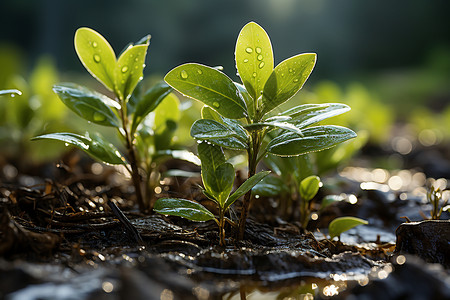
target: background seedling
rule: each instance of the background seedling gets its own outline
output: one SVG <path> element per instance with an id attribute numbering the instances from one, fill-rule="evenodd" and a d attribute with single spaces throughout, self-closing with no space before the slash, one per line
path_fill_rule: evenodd
<path id="1" fill-rule="evenodd" d="M 340 234 L 350 229 L 359 225 L 365 225 L 369 223 L 365 220 L 359 218 L 353 217 L 339 217 L 330 222 L 328 229 L 330 237 L 330 239 L 332 239 L 337 236 L 340 240 Z"/>
<path id="2" fill-rule="evenodd" d="M 203 194 L 218 205 L 219 216 L 215 217 L 209 210 L 199 203 L 185 199 L 163 198 L 157 200 L 155 204 L 154 210 L 159 213 L 167 215 L 179 216 L 194 221 L 203 221 L 214 220 L 217 224 L 219 228 L 219 237 L 221 246 L 225 246 L 225 221 L 229 221 L 231 224 L 235 224 L 224 216 L 231 205 L 240 197 L 249 191 L 263 178 L 270 173 L 267 171 L 259 172 L 248 179 L 231 194 L 235 177 L 235 173 L 233 165 L 227 162 L 221 147 L 204 142 L 198 145 L 198 151 L 201 161 L 202 170 L 201 175 L 204 187 Z"/>
<path id="3" fill-rule="evenodd" d="M 184 95 L 200 101 L 207 105 L 202 119 L 195 121 L 191 128 L 191 135 L 198 140 L 204 140 L 227 149 L 245 150 L 247 154 L 248 179 L 255 175 L 258 163 L 268 153 L 280 156 L 295 156 L 332 147 L 357 135 L 348 128 L 330 125 L 324 126 L 311 126 L 325 119 L 349 110 L 348 106 L 340 104 L 300 105 L 277 114 L 273 111 L 293 96 L 301 89 L 312 71 L 316 62 L 316 54 L 312 53 L 299 54 L 283 61 L 274 68 L 274 60 L 271 42 L 265 30 L 253 21 L 243 27 L 238 37 L 235 50 L 236 65 L 242 84 L 234 82 L 219 70 L 196 63 L 190 63 L 179 66 L 170 71 L 165 78 L 166 82 Z M 251 197 L 250 191 L 244 196 L 239 225 L 239 239 L 243 238 Z M 276 131 L 275 137 L 271 139 L 266 138 L 270 131 Z"/>
<path id="4" fill-rule="evenodd" d="M 158 165 L 163 158 L 170 156 L 196 161 L 187 151 L 172 152 L 170 146 L 179 113 L 178 108 L 178 100 L 174 95 L 170 95 L 172 88 L 163 82 L 156 84 L 144 92 L 136 88 L 138 84 L 143 78 L 144 64 L 149 44 L 150 36 L 145 37 L 135 44 L 130 44 L 117 58 L 112 48 L 105 38 L 95 31 L 88 28 L 79 28 L 75 35 L 75 47 L 78 57 L 89 73 L 114 94 L 114 99 L 86 87 L 70 83 L 56 84 L 53 89 L 63 103 L 78 115 L 88 121 L 99 125 L 116 128 L 126 150 L 126 155 L 122 155 L 114 145 L 103 138 L 100 134 L 87 132 L 83 135 L 64 132 L 46 134 L 35 137 L 34 140 L 41 139 L 52 139 L 62 141 L 69 145 L 73 145 L 83 150 L 95 158 L 108 164 L 124 165 L 131 175 L 136 194 L 137 202 L 141 211 L 146 211 L 152 208 L 152 202 L 153 188 L 159 181 Z M 158 114 L 150 120 L 146 116 L 158 109 Z M 141 179 L 140 169 L 144 170 L 144 180 Z M 145 183 L 145 194 L 141 182 Z"/>

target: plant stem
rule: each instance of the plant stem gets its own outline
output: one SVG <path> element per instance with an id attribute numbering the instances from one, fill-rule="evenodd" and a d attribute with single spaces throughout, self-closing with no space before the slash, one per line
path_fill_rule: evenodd
<path id="1" fill-rule="evenodd" d="M 225 246 L 225 225 L 224 212 L 222 208 L 220 206 L 219 208 L 219 238 L 220 240 L 219 245 L 221 246 Z"/>
<path id="2" fill-rule="evenodd" d="M 248 152 L 248 178 L 256 174 L 256 168 L 258 161 L 258 155 L 260 143 L 260 137 L 258 132 L 252 133 L 252 138 Z M 252 193 L 250 189 L 245 195 L 243 201 L 239 223 L 238 240 L 242 240 L 244 237 L 246 221 L 248 216 L 249 211 L 249 207 L 252 200 Z"/>
<path id="3" fill-rule="evenodd" d="M 128 118 L 126 113 L 123 108 L 127 106 L 122 100 L 121 103 L 122 109 L 120 109 L 120 113 L 124 132 L 124 137 L 126 141 L 126 147 L 128 151 L 128 157 L 131 168 L 131 175 L 133 183 L 135 189 L 136 197 L 140 212 L 146 212 L 146 206 L 143 198 L 141 186 L 141 179 L 139 175 L 139 171 L 137 163 L 136 152 L 134 146 L 133 139 L 128 130 L 127 126 L 128 122 Z"/>

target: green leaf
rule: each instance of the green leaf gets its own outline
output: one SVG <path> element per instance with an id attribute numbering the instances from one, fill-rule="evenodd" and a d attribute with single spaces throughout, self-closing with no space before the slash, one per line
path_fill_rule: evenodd
<path id="1" fill-rule="evenodd" d="M 118 60 L 114 70 L 114 80 L 115 92 L 121 100 L 125 101 L 128 100 L 135 88 L 139 81 L 142 80 L 143 72 L 145 65 L 145 60 L 149 43 L 149 36 L 146 44 L 135 45 L 130 47 L 121 54 Z"/>
<path id="2" fill-rule="evenodd" d="M 159 128 L 166 126 L 168 121 L 172 121 L 176 124 L 180 118 L 180 112 L 179 108 L 180 102 L 178 98 L 175 94 L 168 94 L 163 100 L 154 111 L 155 113 L 153 129 L 157 132 L 161 129 Z"/>
<path id="3" fill-rule="evenodd" d="M 233 165 L 229 163 L 223 163 L 213 170 L 212 168 L 205 168 L 202 164 L 202 170 L 201 174 L 202 178 L 206 191 L 210 194 L 217 200 L 219 204 L 222 208 L 232 189 L 235 177 L 235 173 Z"/>
<path id="4" fill-rule="evenodd" d="M 271 130 L 276 129 L 281 129 L 293 132 L 297 134 L 302 135 L 302 131 L 294 125 L 290 123 L 287 122 L 282 122 L 274 121 L 270 122 L 264 122 L 248 124 L 243 126 L 249 131 L 260 130 L 266 127 L 267 127 Z"/>
<path id="5" fill-rule="evenodd" d="M 61 84 L 53 86 L 53 91 L 57 94 L 64 104 L 81 117 L 91 122 L 101 125 L 115 127 L 120 127 L 120 122 L 115 113 L 111 110 L 110 106 L 113 106 L 117 109 L 121 108 L 119 104 L 106 96 L 82 86 L 79 86 L 75 84 L 68 83 L 66 84 Z"/>
<path id="6" fill-rule="evenodd" d="M 270 153 L 281 156 L 294 156 L 311 152 L 318 151 L 330 148 L 346 140 L 356 137 L 356 133 L 346 127 L 328 125 L 330 126 L 320 126 L 310 127 L 302 130 L 303 136 L 291 132 L 285 133 L 276 137 L 268 143 L 267 150 Z"/>
<path id="7" fill-rule="evenodd" d="M 78 29 L 75 34 L 75 39 L 74 41 L 77 54 L 80 60 L 89 73 L 99 81 L 107 88 L 112 91 L 114 91 L 114 70 L 116 66 L 116 57 L 114 51 L 105 38 L 95 31 L 89 28 L 84 27 Z"/>
<path id="8" fill-rule="evenodd" d="M 198 154 L 201 161 L 202 167 L 202 169 L 210 169 L 214 170 L 218 168 L 218 166 L 226 162 L 225 156 L 221 148 L 217 146 L 209 144 L 205 142 L 201 142 L 203 143 L 198 144 Z"/>
<path id="9" fill-rule="evenodd" d="M 327 103 L 325 104 L 308 104 L 300 105 L 296 107 L 290 109 L 281 114 L 284 116 L 288 116 L 292 117 L 292 123 L 296 125 L 299 128 L 304 128 L 311 125 L 322 121 L 331 117 L 337 116 L 350 110 L 350 107 L 344 104 L 336 103 Z"/>
<path id="10" fill-rule="evenodd" d="M 143 119 L 158 106 L 163 99 L 171 93 L 172 88 L 165 83 L 162 82 L 155 85 L 147 91 L 137 103 L 135 109 L 132 126 L 131 132 L 134 133 L 136 129 Z"/>
<path id="11" fill-rule="evenodd" d="M 317 193 L 320 187 L 320 179 L 318 176 L 312 175 L 302 180 L 300 184 L 300 188 L 299 189 L 300 195 L 304 201 L 308 202 L 314 198 L 314 197 Z"/>
<path id="12" fill-rule="evenodd" d="M 156 152 L 155 158 L 166 156 L 172 157 L 172 158 L 181 160 L 189 162 L 199 166 L 201 165 L 201 162 L 199 158 L 193 153 L 187 150 L 161 150 Z"/>
<path id="13" fill-rule="evenodd" d="M 209 139 L 208 142 L 228 149 L 240 150 L 244 150 L 248 148 L 248 145 L 244 143 L 238 139 L 234 137 L 229 137 L 227 138 Z"/>
<path id="14" fill-rule="evenodd" d="M 268 176 L 264 178 L 261 181 L 253 187 L 252 192 L 253 194 L 268 197 L 274 197 L 289 193 L 289 189 L 286 184 L 285 179 L 284 181 L 281 177 L 275 176 Z"/>
<path id="15" fill-rule="evenodd" d="M 334 219 L 329 225 L 328 229 L 329 231 L 330 239 L 332 239 L 337 236 L 340 236 L 340 234 L 354 227 L 359 225 L 368 224 L 368 221 L 359 218 L 353 217 L 341 217 Z"/>
<path id="16" fill-rule="evenodd" d="M 121 164 L 125 165 L 126 161 L 120 153 L 115 146 L 106 141 L 102 137 L 95 135 L 91 138 L 86 132 L 86 136 L 82 136 L 77 134 L 69 133 L 65 133 L 54 133 L 41 135 L 33 138 L 31 140 L 49 139 L 61 141 L 65 143 L 73 145 L 84 151 L 96 159 L 105 163 L 110 164 Z"/>
<path id="17" fill-rule="evenodd" d="M 199 119 L 193 123 L 190 133 L 192 137 L 201 140 L 205 140 L 225 138 L 234 137 L 238 137 L 238 134 L 231 129 L 227 126 L 214 120 L 208 119 Z"/>
<path id="18" fill-rule="evenodd" d="M 242 125 L 241 125 L 239 120 L 230 119 L 223 117 L 218 113 L 212 109 L 208 106 L 204 105 L 206 106 L 203 106 L 201 114 L 203 119 L 208 119 L 216 121 L 223 124 L 233 131 L 236 135 L 234 135 L 240 139 L 243 143 L 246 143 L 248 139 L 248 136 L 246 131 Z"/>
<path id="19" fill-rule="evenodd" d="M 255 110 L 253 98 L 250 95 L 246 89 L 244 85 L 234 82 L 235 85 L 238 89 L 240 93 L 246 104 L 248 115 L 252 121 L 255 117 Z"/>
<path id="20" fill-rule="evenodd" d="M 240 77 L 245 87 L 255 102 L 259 98 L 263 90 L 264 85 L 272 72 L 274 65 L 274 61 L 272 47 L 269 37 L 263 28 L 254 22 L 250 22 L 244 26 L 239 34 L 236 45 L 235 54 L 236 66 Z"/>
<path id="21" fill-rule="evenodd" d="M 231 80 L 223 73 L 213 68 L 198 64 L 192 63 L 188 63 L 177 67 L 170 71 L 165 77 L 165 81 L 175 89 L 188 97 L 198 100 L 208 105 L 225 117 L 232 119 L 239 119 L 247 116 L 246 104 L 242 98 L 238 89 Z"/>
<path id="22" fill-rule="evenodd" d="M 263 92 L 262 103 L 261 116 L 263 116 L 295 95 L 302 87 L 313 70 L 316 60 L 316 53 L 307 53 L 295 56 L 285 60 L 276 66 L 264 86 Z"/>
<path id="23" fill-rule="evenodd" d="M 226 201 L 224 207 L 225 210 L 231 205 L 240 197 L 247 193 L 249 191 L 265 177 L 271 172 L 269 171 L 263 171 L 256 174 L 249 178 L 242 184 L 239 187 Z"/>
<path id="24" fill-rule="evenodd" d="M 165 215 L 169 215 L 182 217 L 188 219 L 192 221 L 206 221 L 210 220 L 215 219 L 214 215 L 203 206 L 201 204 L 188 200 L 184 199 L 170 198 L 160 198 L 155 202 L 154 209 L 155 212 Z"/>

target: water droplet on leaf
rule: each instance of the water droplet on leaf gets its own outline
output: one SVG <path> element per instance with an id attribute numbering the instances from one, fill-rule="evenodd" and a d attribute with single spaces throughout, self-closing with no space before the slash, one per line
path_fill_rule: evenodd
<path id="1" fill-rule="evenodd" d="M 260 62 L 263 58 L 263 54 L 262 56 L 261 54 L 257 56 L 257 58 Z"/>
<path id="2" fill-rule="evenodd" d="M 253 51 L 254 50 L 250 47 L 248 47 L 244 50 L 248 53 L 252 53 Z"/>
<path id="3" fill-rule="evenodd" d="M 199 75 L 203 74 L 202 70 L 198 69 L 197 72 Z"/>
<path id="4" fill-rule="evenodd" d="M 100 55 L 96 54 L 94 54 L 93 58 L 96 63 L 98 63 L 102 60 L 101 59 Z"/>
<path id="5" fill-rule="evenodd" d="M 128 71 L 128 66 L 123 66 L 121 70 L 122 73 L 124 73 Z"/>
<path id="6" fill-rule="evenodd" d="M 92 43 L 92 47 L 95 48 L 98 46 L 97 42 L 93 41 Z"/>
<path id="7" fill-rule="evenodd" d="M 246 63 L 250 60 L 246 59 L 243 59 L 245 60 L 242 62 Z"/>
<path id="8" fill-rule="evenodd" d="M 263 50 L 259 47 L 256 47 L 256 51 L 259 55 L 262 51 Z"/>
<path id="9" fill-rule="evenodd" d="M 295 79 L 292 81 L 296 83 L 300 80 L 296 78 L 297 79 Z"/>
<path id="10" fill-rule="evenodd" d="M 262 61 L 259 65 L 259 67 L 260 69 L 264 67 L 265 63 L 263 62 Z"/>
<path id="11" fill-rule="evenodd" d="M 187 79 L 188 77 L 188 75 L 186 71 L 184 70 L 183 69 L 180 73 L 181 78 L 183 79 Z"/>
<path id="12" fill-rule="evenodd" d="M 291 67 L 289 70 L 289 73 L 292 73 L 293 71 L 293 69 Z"/>
<path id="13" fill-rule="evenodd" d="M 213 106 L 217 108 L 221 107 L 219 106 L 221 105 L 217 102 L 213 102 Z"/>
<path id="14" fill-rule="evenodd" d="M 255 79 L 257 75 L 255 71 L 252 75 Z"/>
<path id="15" fill-rule="evenodd" d="M 70 145 L 67 143 L 65 143 L 66 148 L 68 146 Z"/>

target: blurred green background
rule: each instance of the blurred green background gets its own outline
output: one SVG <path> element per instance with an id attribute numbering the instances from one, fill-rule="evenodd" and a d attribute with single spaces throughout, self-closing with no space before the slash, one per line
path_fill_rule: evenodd
<path id="1" fill-rule="evenodd" d="M 447 129 L 450 124 L 450 2 L 443 0 L 422 1 L 414 0 L 383 1 L 289 0 L 231 0 L 227 1 L 173 0 L 158 1 L 140 0 L 119 1 L 53 0 L 1 0 L 0 5 L 1 16 L 0 21 L 0 89 L 18 88 L 24 91 L 26 101 L 35 119 L 48 118 L 48 108 L 64 111 L 51 94 L 51 84 L 61 80 L 95 85 L 77 58 L 73 46 L 73 38 L 76 29 L 83 26 L 91 27 L 105 36 L 117 53 L 131 41 L 136 41 L 148 33 L 152 35 L 145 72 L 146 77 L 160 78 L 175 66 L 187 62 L 196 62 L 213 66 L 220 65 L 224 67 L 224 72 L 234 80 L 238 80 L 234 63 L 234 46 L 240 29 L 249 21 L 255 21 L 265 28 L 272 40 L 276 64 L 286 58 L 302 52 L 317 52 L 319 61 L 308 82 L 293 102 L 341 102 L 351 105 L 352 111 L 339 119 L 340 124 L 348 126 L 359 132 L 363 140 L 356 148 L 377 144 L 378 148 L 404 157 L 417 149 L 446 144 L 450 139 Z M 55 118 L 40 122 L 31 122 L 33 116 L 20 120 L 11 120 L 11 110 L 3 100 L 0 104 L 0 139 L 10 133 L 10 127 L 19 126 L 22 135 L 16 133 L 15 140 L 27 140 L 30 136 L 68 125 L 66 120 Z M 30 133 L 23 134 L 25 127 Z M 394 163 L 391 167 L 402 166 Z"/>

